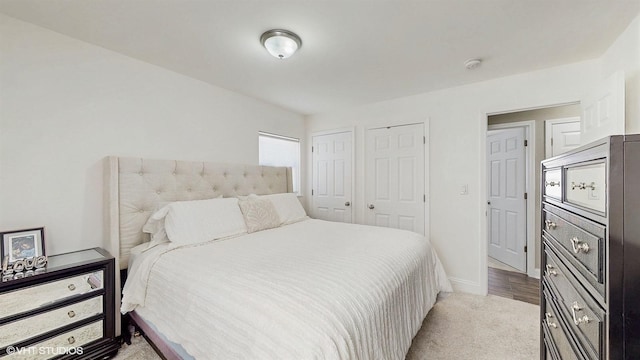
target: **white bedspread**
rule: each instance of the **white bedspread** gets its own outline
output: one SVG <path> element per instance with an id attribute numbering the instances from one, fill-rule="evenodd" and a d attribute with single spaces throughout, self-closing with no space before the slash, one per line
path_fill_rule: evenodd
<path id="1" fill-rule="evenodd" d="M 439 291 L 452 291 L 439 260 L 428 241 L 418 234 L 393 229 L 310 220 L 229 239 L 171 249 L 163 244 L 140 255 L 129 271 L 129 277 L 124 289 L 123 312 L 135 309 L 141 316 L 150 321 L 170 340 L 180 344 L 197 359 L 403 359 L 426 314 L 435 302 Z"/>

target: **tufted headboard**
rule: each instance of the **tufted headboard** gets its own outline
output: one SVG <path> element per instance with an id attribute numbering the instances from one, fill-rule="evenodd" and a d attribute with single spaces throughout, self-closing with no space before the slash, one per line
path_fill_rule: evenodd
<path id="1" fill-rule="evenodd" d="M 290 168 L 249 165 L 237 165 L 169 160 L 153 160 L 137 158 L 107 157 L 105 161 L 105 171 L 106 237 L 106 248 L 115 258 L 121 270 L 128 266 L 128 261 L 131 248 L 148 240 L 148 235 L 142 233 L 142 227 L 159 204 L 172 201 L 209 199 L 220 196 L 233 197 L 238 195 L 283 193 L 292 191 L 292 174 Z"/>
<path id="2" fill-rule="evenodd" d="M 292 192 L 292 172 L 290 168 L 249 165 L 238 165 L 169 160 L 153 160 L 137 158 L 107 157 L 104 162 L 104 187 L 105 221 L 104 248 L 112 254 L 121 270 L 127 268 L 131 248 L 147 240 L 147 235 L 143 234 L 142 228 L 152 213 L 161 203 L 174 201 L 208 199 L 220 196 L 228 197 L 253 194 L 262 195 L 276 193 Z M 116 271 L 115 277 L 116 291 L 116 299 L 120 299 L 120 272 Z M 116 335 L 120 335 L 120 317 L 116 316 Z M 115 312 L 119 313 L 119 300 L 115 305 Z"/>

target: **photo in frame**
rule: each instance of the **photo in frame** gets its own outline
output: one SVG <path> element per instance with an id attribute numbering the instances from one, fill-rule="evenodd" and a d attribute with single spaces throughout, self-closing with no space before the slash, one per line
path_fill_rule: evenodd
<path id="1" fill-rule="evenodd" d="M 44 227 L 29 229 L 5 232 L 0 233 L 2 239 L 1 254 L 1 260 L 8 256 L 8 262 L 12 263 L 22 259 L 37 257 L 45 255 L 44 233 Z"/>

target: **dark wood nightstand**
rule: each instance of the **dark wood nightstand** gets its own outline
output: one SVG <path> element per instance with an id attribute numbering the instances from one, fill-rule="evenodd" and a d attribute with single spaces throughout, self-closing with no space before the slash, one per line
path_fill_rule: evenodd
<path id="1" fill-rule="evenodd" d="M 114 276 L 115 263 L 113 257 L 103 249 L 94 248 L 64 254 L 49 256 L 45 273 L 30 277 L 0 283 L 0 356 L 4 359 L 103 359 L 116 355 L 121 344 L 115 337 Z"/>

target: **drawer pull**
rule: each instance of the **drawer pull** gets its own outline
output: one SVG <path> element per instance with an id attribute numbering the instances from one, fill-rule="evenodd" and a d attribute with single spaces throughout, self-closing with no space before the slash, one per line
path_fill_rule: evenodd
<path id="1" fill-rule="evenodd" d="M 70 336 L 67 340 L 69 344 L 71 344 L 75 343 L 76 340 L 75 340 L 74 336 Z"/>
<path id="2" fill-rule="evenodd" d="M 546 314 L 545 312 L 545 317 L 547 325 L 554 328 L 557 328 L 557 324 L 549 320 L 554 317 L 553 316 L 551 313 L 547 312 Z"/>
<path id="3" fill-rule="evenodd" d="M 572 182 L 571 185 L 571 189 L 574 190 L 577 188 L 581 190 L 584 190 L 588 188 L 592 190 L 595 190 L 595 182 L 591 182 L 591 183 L 587 185 L 587 184 L 583 182 L 579 183 Z"/>
<path id="4" fill-rule="evenodd" d="M 545 220 L 545 226 L 547 230 L 555 229 L 557 226 L 557 224 L 550 220 Z"/>
<path id="5" fill-rule="evenodd" d="M 574 253 L 577 254 L 582 251 L 582 252 L 587 253 L 589 252 L 590 248 L 588 244 L 583 242 L 579 239 L 576 237 L 574 237 L 570 239 Z"/>
<path id="6" fill-rule="evenodd" d="M 73 284 L 70 284 L 69 283 L 68 288 L 70 291 L 74 291 L 76 288 L 77 287 Z"/>
<path id="7" fill-rule="evenodd" d="M 583 323 L 588 323 L 592 320 L 586 315 L 585 315 L 581 317 L 577 317 L 576 314 L 577 311 L 581 311 L 583 309 L 577 304 L 579 303 L 575 302 L 572 305 L 571 309 L 572 313 L 573 321 L 576 326 L 578 326 Z"/>
<path id="8" fill-rule="evenodd" d="M 555 181 L 551 181 L 549 182 L 545 182 L 545 186 L 553 187 L 556 186 L 560 186 L 560 181 L 554 182 Z"/>
<path id="9" fill-rule="evenodd" d="M 558 274 L 556 270 L 554 270 L 554 266 L 547 264 L 546 267 L 546 274 L 545 274 L 547 277 L 552 276 L 557 276 Z"/>
<path id="10" fill-rule="evenodd" d="M 72 310 L 67 313 L 70 319 L 71 318 L 72 318 L 76 316 L 75 312 Z"/>

